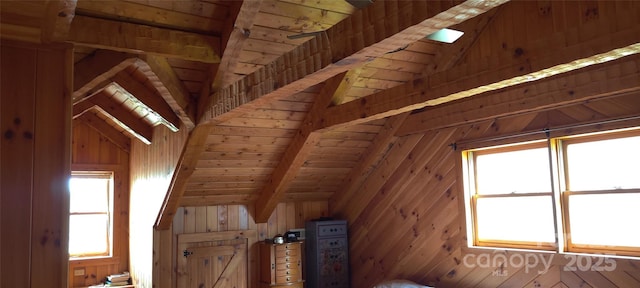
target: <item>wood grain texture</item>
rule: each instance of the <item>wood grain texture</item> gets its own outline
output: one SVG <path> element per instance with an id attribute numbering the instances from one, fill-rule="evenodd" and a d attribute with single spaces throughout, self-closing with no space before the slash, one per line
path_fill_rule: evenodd
<path id="1" fill-rule="evenodd" d="M 73 121 L 73 137 L 71 143 L 72 150 L 71 165 L 72 171 L 114 171 L 114 202 L 113 225 L 113 251 L 112 258 L 85 260 L 73 260 L 69 262 L 69 287 L 84 287 L 100 283 L 109 275 L 129 271 L 129 216 L 129 157 L 130 139 L 117 131 L 107 132 L 111 126 L 104 127 L 96 124 L 104 121 L 91 113 L 85 113 L 82 117 L 89 114 L 94 115 L 91 119 L 78 119 Z M 109 133 L 116 133 L 120 135 L 115 137 L 125 137 L 119 141 L 129 141 L 124 143 L 118 143 L 113 140 L 114 136 Z M 86 274 L 79 276 L 74 276 L 75 269 L 84 269 Z M 119 146 L 125 144 L 127 149 Z"/>
<path id="2" fill-rule="evenodd" d="M 1 286 L 33 287 L 53 285 L 67 287 L 68 235 L 68 219 L 69 199 L 61 196 L 68 193 L 67 181 L 70 175 L 71 97 L 71 69 L 66 69 L 61 72 L 53 72 L 72 60 L 69 46 L 32 46 L 21 43 L 2 41 L 1 65 L 3 71 L 14 71 L 15 73 L 3 73 L 1 78 L 2 88 L 1 100 L 3 134 L 1 167 L 3 176 L 0 212 L 2 216 L 2 235 L 0 241 L 2 257 Z"/>
<path id="3" fill-rule="evenodd" d="M 571 272 L 564 269 L 568 262 L 554 262 L 549 271 L 538 274 L 537 270 L 543 270 L 541 265 L 526 270 L 522 267 L 505 267 L 500 273 L 494 272 L 501 267 L 466 267 L 462 260 L 465 255 L 480 253 L 466 248 L 465 220 L 461 190 L 458 152 L 448 145 L 466 139 L 483 139 L 527 131 L 540 130 L 544 127 L 557 127 L 639 115 L 636 93 L 569 105 L 561 105 L 552 109 L 533 111 L 523 114 L 502 117 L 399 137 L 397 144 L 419 135 L 424 139 L 407 154 L 393 147 L 357 192 L 352 193 L 353 200 L 340 210 L 331 211 L 331 215 L 339 215 L 350 221 L 350 254 L 353 286 L 369 286 L 384 279 L 405 278 L 439 287 L 514 287 L 525 287 L 561 283 L 569 287 L 586 283 L 594 287 L 633 287 L 637 284 L 639 272 L 636 259 L 630 267 L 622 262 L 627 260 L 616 259 L 621 263 L 613 272 Z M 556 136 L 638 125 L 638 120 L 630 120 L 603 125 L 557 131 Z M 392 174 L 383 178 L 373 177 L 384 172 L 387 166 Z M 633 107 L 634 112 L 627 109 L 605 109 L 612 106 Z M 534 140 L 534 136 L 508 141 Z M 556 260 L 566 258 L 555 254 Z M 544 133 L 539 133 L 538 138 L 545 137 Z M 457 103 L 460 109 L 465 103 Z M 504 144 L 504 141 L 489 144 Z"/>

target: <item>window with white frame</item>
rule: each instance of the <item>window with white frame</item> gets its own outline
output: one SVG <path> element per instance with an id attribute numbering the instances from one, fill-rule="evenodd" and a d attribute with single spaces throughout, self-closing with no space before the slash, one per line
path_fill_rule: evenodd
<path id="1" fill-rule="evenodd" d="M 632 256 L 640 256 L 640 227 L 637 223 L 640 214 L 640 129 L 631 129 L 559 138 L 463 151 L 464 173 L 470 237 L 473 246 L 533 249 L 566 252 L 604 253 Z"/>
<path id="2" fill-rule="evenodd" d="M 113 221 L 112 217 L 113 203 L 113 172 L 73 172 L 69 182 L 70 188 L 69 247 L 69 254 L 71 258 L 110 256 L 112 244 L 112 229 L 111 224 Z"/>

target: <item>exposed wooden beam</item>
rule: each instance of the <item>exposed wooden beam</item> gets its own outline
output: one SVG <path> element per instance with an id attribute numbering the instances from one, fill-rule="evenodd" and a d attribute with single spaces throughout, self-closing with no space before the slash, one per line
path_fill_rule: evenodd
<path id="1" fill-rule="evenodd" d="M 47 1 L 46 14 L 42 23 L 42 43 L 48 43 L 66 40 L 70 29 L 71 23 L 74 17 L 77 3 L 77 0 L 56 0 L 52 1 Z"/>
<path id="2" fill-rule="evenodd" d="M 117 146 L 128 153 L 130 152 L 131 141 L 129 137 L 123 134 L 110 125 L 91 111 L 87 111 L 74 120 L 78 121 L 82 121 L 91 127 L 104 136 Z"/>
<path id="3" fill-rule="evenodd" d="M 218 91 L 223 87 L 227 86 L 239 77 L 233 73 L 237 64 L 240 60 L 240 55 L 246 39 L 249 38 L 255 17 L 262 6 L 262 0 L 237 2 L 232 2 L 229 15 L 223 30 L 222 44 L 225 48 L 219 66 L 212 72 L 211 76 L 207 81 L 198 100 L 198 108 L 196 114 L 196 119 L 200 119 L 202 115 L 207 109 L 212 97 L 211 91 Z"/>
<path id="4" fill-rule="evenodd" d="M 147 88 L 147 86 L 132 78 L 130 74 L 122 70 L 111 78 L 113 81 L 123 88 L 150 109 L 159 115 L 164 121 L 167 127 L 174 132 L 178 131 L 180 124 L 180 120 L 166 102 L 157 94 L 153 91 Z"/>
<path id="5" fill-rule="evenodd" d="M 218 31 L 222 23 L 217 14 L 226 13 L 223 9 L 212 11 L 201 6 L 198 7 L 203 14 L 207 14 L 207 17 L 186 13 L 179 11 L 170 10 L 170 5 L 163 7 L 159 7 L 145 1 L 108 1 L 109 5 L 105 5 L 105 0 L 90 0 L 92 1 L 83 0 L 78 2 L 76 9 L 76 14 L 81 15 L 90 15 L 99 18 L 112 19 L 116 19 L 120 21 L 134 21 L 140 24 L 171 29 L 179 29 L 202 34 L 210 33 L 213 31 Z M 144 15 L 145 20 L 140 19 L 140 15 Z"/>
<path id="6" fill-rule="evenodd" d="M 255 72 L 256 77 L 248 76 L 215 93 L 200 121 L 222 122 L 229 117 L 228 113 L 241 114 L 245 110 L 239 106 L 250 103 L 252 107 L 296 93 L 345 71 L 358 67 L 378 57 L 414 42 L 439 29 L 460 23 L 485 12 L 508 1 L 496 0 L 494 1 L 470 1 L 451 7 L 451 2 L 443 1 L 436 7 L 429 6 L 430 9 L 441 9 L 441 13 L 429 18 L 433 11 L 416 11 L 415 17 L 410 17 L 413 22 L 412 26 L 402 29 L 397 25 L 392 25 L 375 37 L 362 38 L 362 31 L 353 29 L 350 27 L 366 27 L 370 25 L 368 18 L 361 15 L 370 9 L 377 9 L 375 5 L 384 5 L 384 1 L 376 2 L 367 9 L 357 11 L 350 17 L 321 33 L 316 33 L 314 38 L 281 57 L 277 61 L 262 68 Z M 311 43 L 319 52 L 306 58 L 297 55 L 305 55 L 305 51 L 310 50 L 306 43 Z M 398 15 L 387 15 L 378 21 L 386 22 L 385 18 L 394 19 L 405 17 L 400 11 L 395 11 Z M 286 71 L 300 67 L 308 68 L 299 73 L 288 73 L 295 76 L 289 77 Z M 353 39 L 363 40 L 357 45 L 345 45 Z M 261 80 L 248 86 L 247 79 L 259 79 Z M 290 62 L 289 66 L 280 64 Z M 292 59 L 299 62 L 290 63 Z"/>
<path id="7" fill-rule="evenodd" d="M 196 104 L 191 98 L 187 89 L 175 73 L 165 57 L 150 55 L 146 55 L 145 61 L 139 61 L 135 64 L 147 77 L 154 85 L 166 102 L 173 110 L 189 130 L 195 127 Z"/>
<path id="8" fill-rule="evenodd" d="M 336 211 L 341 211 L 349 198 L 348 196 L 353 194 L 362 184 L 370 172 L 375 163 L 381 159 L 382 155 L 386 153 L 397 137 L 395 135 L 398 130 L 410 113 L 406 112 L 389 118 L 380 132 L 373 140 L 371 145 L 367 149 L 356 166 L 354 166 L 349 174 L 340 186 L 342 188 L 334 193 L 329 200 L 329 205 L 331 212 Z"/>
<path id="9" fill-rule="evenodd" d="M 466 124 L 501 117 L 515 115 L 593 100 L 614 95 L 640 91 L 640 55 L 633 55 L 602 65 L 596 65 L 578 70 L 578 71 L 516 86 L 505 90 L 500 90 L 494 93 L 488 93 L 471 98 L 459 103 L 437 106 L 415 114 L 411 115 L 403 126 L 396 132 L 399 136 Z"/>
<path id="10" fill-rule="evenodd" d="M 73 20 L 69 34 L 69 41 L 77 45 L 139 54 L 143 52 L 168 57 L 207 63 L 216 63 L 220 61 L 219 55 L 220 49 L 220 39 L 217 37 L 155 27 L 76 15 Z"/>
<path id="11" fill-rule="evenodd" d="M 101 89 L 109 82 L 111 77 L 129 66 L 137 60 L 129 54 L 121 52 L 106 50 L 97 50 L 91 55 L 86 57 L 74 65 L 74 88 L 73 97 L 74 101 L 92 94 Z"/>
<path id="12" fill-rule="evenodd" d="M 156 229 L 165 230 L 170 227 L 177 209 L 184 194 L 188 180 L 195 170 L 200 155 L 208 146 L 205 141 L 209 135 L 211 125 L 197 125 L 191 132 L 184 146 L 175 170 L 172 177 L 168 190 L 155 223 Z"/>
<path id="13" fill-rule="evenodd" d="M 350 85 L 349 81 L 345 81 L 346 72 L 327 80 L 302 123 L 300 128 L 287 148 L 281 160 L 274 170 L 268 183 L 262 190 L 255 206 L 256 212 L 255 218 L 256 222 L 261 223 L 267 222 L 274 209 L 283 197 L 285 192 L 304 163 L 304 162 L 321 137 L 321 133 L 313 133 L 313 127 L 317 125 L 316 122 L 331 103 L 336 94 L 340 94 Z"/>
<path id="14" fill-rule="evenodd" d="M 132 114 L 124 109 L 120 104 L 114 102 L 106 91 L 102 90 L 102 91 L 75 103 L 73 109 L 73 116 L 76 118 L 83 113 L 92 108 L 97 109 L 103 113 L 110 116 L 112 120 L 128 132 L 146 144 L 150 144 L 152 139 L 153 131 L 152 127 L 148 125 L 141 119 L 137 118 Z"/>
<path id="15" fill-rule="evenodd" d="M 227 21 L 233 25 L 231 25 L 227 42 L 220 63 L 216 76 L 212 84 L 213 91 L 215 91 L 226 85 L 230 84 L 236 64 L 238 63 L 239 56 L 245 41 L 250 35 L 254 20 L 260 9 L 263 0 L 256 0 L 254 1 L 242 1 L 242 2 L 236 17 L 230 15 L 229 18 L 235 17 L 235 21 Z M 233 5 L 239 5 L 235 1 Z"/>
<path id="16" fill-rule="evenodd" d="M 640 27 L 602 36 L 598 46 L 586 48 L 585 44 L 556 49 L 545 55 L 523 59 L 514 59 L 509 63 L 499 66 L 495 66 L 494 58 L 484 62 L 485 66 L 479 72 L 475 72 L 479 65 L 473 68 L 464 65 L 401 85 L 365 97 L 358 101 L 349 102 L 338 106 L 330 107 L 326 112 L 322 129 L 335 128 L 353 125 L 387 117 L 429 106 L 433 106 L 520 84 L 583 68 L 587 66 L 608 61 L 624 55 L 640 53 L 640 44 L 636 43 L 637 38 L 622 35 L 640 35 Z M 595 55 L 591 53 L 602 53 Z"/>
<path id="17" fill-rule="evenodd" d="M 73 103 L 72 111 L 72 115 L 73 119 L 77 118 L 88 111 L 94 108 L 97 105 L 89 99 L 93 96 L 88 97 L 80 100 L 75 103 Z"/>

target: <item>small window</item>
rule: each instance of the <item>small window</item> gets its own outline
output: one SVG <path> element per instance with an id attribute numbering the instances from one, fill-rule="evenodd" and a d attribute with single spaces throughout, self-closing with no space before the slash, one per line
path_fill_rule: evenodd
<path id="1" fill-rule="evenodd" d="M 623 254 L 637 254 L 640 250 L 640 227 L 636 224 L 640 216 L 640 155 L 637 150 L 640 146 L 640 137 L 637 133 L 622 132 L 578 137 L 561 140 L 563 150 L 564 178 L 563 201 L 567 208 L 565 212 L 567 237 L 567 250 L 574 252 L 597 252 L 604 251 Z"/>
<path id="2" fill-rule="evenodd" d="M 471 184 L 472 195 L 475 244 L 481 246 L 509 246 L 521 248 L 546 249 L 552 249 L 555 238 L 555 232 L 553 215 L 552 187 L 549 178 L 549 172 L 548 151 L 544 142 L 532 144 L 486 149 L 469 152 L 471 171 L 475 171 L 474 180 Z"/>
<path id="3" fill-rule="evenodd" d="M 86 257 L 111 256 L 112 239 L 111 235 L 113 187 L 113 173 L 109 172 L 73 172 L 70 181 L 70 186 L 69 253 L 71 258 Z"/>

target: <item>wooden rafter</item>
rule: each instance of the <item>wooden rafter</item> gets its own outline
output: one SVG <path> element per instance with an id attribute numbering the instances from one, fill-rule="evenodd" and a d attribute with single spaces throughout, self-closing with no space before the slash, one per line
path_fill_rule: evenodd
<path id="1" fill-rule="evenodd" d="M 398 86 L 365 97 L 360 101 L 353 101 L 327 109 L 322 129 L 342 127 L 353 125 L 387 117 L 429 106 L 433 106 L 470 97 L 487 92 L 505 88 L 577 69 L 609 59 L 615 58 L 610 56 L 631 54 L 640 52 L 640 44 L 636 44 L 634 37 L 620 37 L 633 32 L 640 33 L 640 27 L 626 31 L 601 36 L 601 46 L 575 51 L 583 46 L 559 48 L 537 58 L 519 59 L 513 59 L 511 63 L 506 63 L 498 67 L 492 66 L 495 61 L 491 60 L 484 62 L 485 66 L 478 71 L 468 73 L 469 67 L 461 66 Z M 581 55 L 579 51 L 586 51 L 589 55 Z M 595 53 L 604 53 L 600 55 L 592 55 Z M 534 67 L 530 63 L 538 63 Z"/>
<path id="2" fill-rule="evenodd" d="M 135 65 L 139 68 L 156 87 L 160 94 L 189 130 L 195 128 L 196 105 L 189 95 L 188 91 L 182 82 L 175 73 L 165 57 L 150 55 L 146 55 L 145 61 L 137 61 Z"/>
<path id="3" fill-rule="evenodd" d="M 262 4 L 262 0 L 252 1 L 233 2 L 230 9 L 236 13 L 228 16 L 228 26 L 226 26 L 223 33 L 225 33 L 221 43 L 225 48 L 219 65 L 213 74 L 213 78 L 208 80 L 207 87 L 202 90 L 198 105 L 200 109 L 197 112 L 196 119 L 200 119 L 205 110 L 206 106 L 212 98 L 211 91 L 218 91 L 229 84 L 235 79 L 234 74 L 235 68 L 240 59 L 241 52 L 246 40 L 249 38 L 255 17 L 258 13 Z"/>
<path id="4" fill-rule="evenodd" d="M 73 99 L 76 101 L 84 97 L 92 94 L 106 85 L 115 74 L 123 70 L 137 60 L 135 58 L 126 53 L 106 50 L 96 50 L 93 55 L 86 57 L 74 65 L 74 86 Z"/>
<path id="5" fill-rule="evenodd" d="M 77 120 L 81 120 L 88 125 L 104 136 L 124 151 L 128 152 L 130 151 L 131 141 L 129 137 L 123 134 L 91 111 L 88 111 L 83 113 L 76 118 Z"/>
<path id="6" fill-rule="evenodd" d="M 106 91 L 102 90 L 102 91 L 75 103 L 73 109 L 73 117 L 76 118 L 83 113 L 90 109 L 97 109 L 103 113 L 110 116 L 112 120 L 128 132 L 146 144 L 150 144 L 152 139 L 153 131 L 152 127 L 148 125 L 141 119 L 137 118 L 132 114 L 124 109 L 121 105 L 114 102 Z"/>
<path id="7" fill-rule="evenodd" d="M 254 84 L 258 89 L 246 84 L 242 79 L 226 88 L 214 94 L 200 121 L 207 122 L 218 122 L 229 117 L 230 112 L 234 114 L 241 113 L 243 109 L 233 110 L 245 104 L 257 105 L 284 97 L 303 90 L 310 86 L 320 83 L 340 73 L 362 65 L 376 58 L 414 42 L 439 29 L 460 23 L 485 12 L 506 2 L 506 0 L 494 1 L 468 1 L 452 7 L 446 7 L 438 14 L 429 19 L 426 13 L 420 16 L 424 18 L 412 26 L 401 30 L 397 25 L 393 28 L 385 29 L 383 34 L 375 38 L 383 40 L 367 39 L 362 45 L 346 46 L 342 44 L 353 38 L 360 39 L 357 34 L 362 32 L 353 30 L 343 31 L 346 24 L 338 24 L 321 33 L 316 33 L 315 38 L 305 43 L 314 42 L 323 56 L 319 57 L 319 62 L 315 60 L 315 55 L 300 59 L 296 55 L 304 55 L 308 47 L 301 45 L 279 59 L 299 59 L 300 66 L 312 63 L 314 72 L 310 74 L 301 73 L 290 79 L 284 76 L 289 68 L 284 65 L 276 65 L 278 61 L 255 72 L 259 75 L 265 75 L 263 82 Z M 340 23 L 350 23 L 354 26 L 369 26 L 368 19 L 361 17 L 360 13 L 366 13 L 361 10 L 355 12 L 353 16 Z M 406 17 L 399 11 L 395 11 L 399 15 L 386 15 L 390 18 L 397 17 Z M 375 9 L 375 5 L 384 5 L 383 0 L 379 3 L 375 3 L 368 9 Z M 231 93 L 233 89 L 240 90 L 240 93 Z M 295 67 L 298 63 L 291 63 L 290 67 Z M 344 22 L 348 20 L 362 23 Z M 228 97 L 237 97 L 229 101 Z"/>
<path id="8" fill-rule="evenodd" d="M 77 0 L 56 0 L 54 1 L 48 1 L 46 5 L 46 15 L 45 15 L 42 27 L 42 43 L 49 43 L 57 41 L 63 41 L 67 38 L 73 18 L 74 18 Z"/>
<path id="9" fill-rule="evenodd" d="M 308 113 L 303 121 L 301 126 L 288 147 L 281 160 L 276 167 L 273 172 L 270 180 L 260 193 L 260 197 L 256 202 L 256 213 L 255 218 L 258 223 L 266 222 L 279 202 L 281 201 L 286 190 L 293 180 L 304 163 L 304 162 L 321 137 L 321 133 L 313 133 L 313 127 L 317 125 L 317 121 L 331 103 L 335 97 L 340 98 L 342 93 L 351 85 L 349 79 L 344 77 L 346 72 L 327 80 Z"/>
<path id="10" fill-rule="evenodd" d="M 77 45 L 96 48 L 137 53 L 144 51 L 149 54 L 161 55 L 161 56 L 208 63 L 216 63 L 220 61 L 219 55 L 220 49 L 220 39 L 217 37 L 155 27 L 76 15 L 72 23 L 69 33 L 69 41 Z"/>
<path id="11" fill-rule="evenodd" d="M 263 0 L 256 0 L 254 1 L 242 1 L 242 3 L 237 14 L 235 21 L 229 21 L 232 25 L 226 45 L 220 63 L 216 76 L 212 84 L 213 92 L 227 85 L 231 82 L 233 71 L 239 60 L 239 56 L 246 39 L 248 39 L 252 29 L 254 20 L 260 9 Z"/>
<path id="12" fill-rule="evenodd" d="M 201 153 L 207 148 L 206 140 L 209 134 L 211 127 L 210 125 L 198 125 L 191 131 L 180 156 L 178 163 L 174 172 L 166 195 L 157 218 L 155 226 L 157 229 L 164 230 L 168 229 L 172 223 L 174 216 L 179 205 L 180 200 L 184 194 L 188 180 L 195 170 L 197 162 Z"/>
<path id="13" fill-rule="evenodd" d="M 164 124 L 171 130 L 174 132 L 178 131 L 180 124 L 180 120 L 166 102 L 157 94 L 138 81 L 132 78 L 131 75 L 124 71 L 121 71 L 112 77 L 111 80 L 123 88 L 134 97 L 156 113 L 164 120 Z"/>
<path id="14" fill-rule="evenodd" d="M 640 55 L 634 55 L 603 65 L 598 65 L 582 69 L 562 77 L 554 77 L 533 82 L 492 93 L 478 96 L 467 100 L 459 105 L 443 105 L 409 116 L 408 121 L 398 131 L 399 136 L 471 123 L 494 118 L 515 115 L 562 105 L 569 105 L 615 95 L 640 91 L 640 71 L 631 67 L 640 67 Z M 611 75 L 608 77 L 593 77 L 593 75 Z M 575 85 L 568 85 L 571 83 L 579 83 Z M 620 71 L 629 71 L 621 74 Z M 579 79 L 590 79 L 585 81 Z"/>

